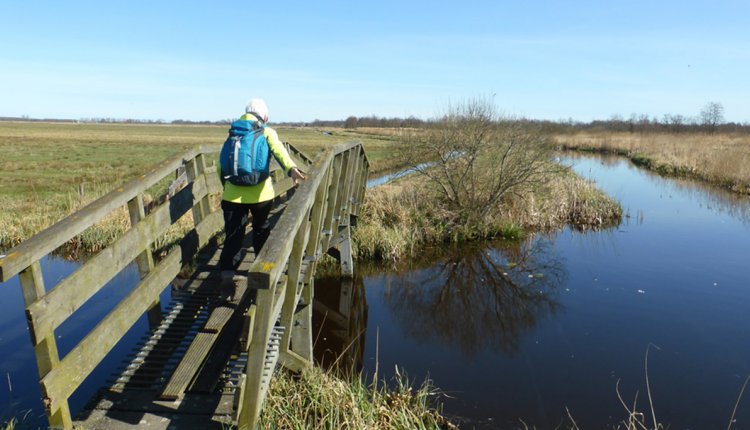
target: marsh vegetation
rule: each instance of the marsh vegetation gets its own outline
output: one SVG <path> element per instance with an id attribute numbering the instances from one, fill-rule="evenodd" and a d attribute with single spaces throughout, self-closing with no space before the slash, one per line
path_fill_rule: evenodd
<path id="1" fill-rule="evenodd" d="M 628 157 L 635 163 L 643 167 L 668 176 L 688 177 L 705 181 L 741 194 L 750 194 L 750 136 L 746 133 L 716 133 L 708 134 L 703 132 L 681 133 L 640 133 L 601 131 L 581 132 L 555 135 L 555 140 L 562 148 L 611 153 Z"/>

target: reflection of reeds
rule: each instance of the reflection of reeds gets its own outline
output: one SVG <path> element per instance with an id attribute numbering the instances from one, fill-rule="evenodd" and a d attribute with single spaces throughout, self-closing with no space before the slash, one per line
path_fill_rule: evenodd
<path id="1" fill-rule="evenodd" d="M 640 165 L 665 175 L 689 177 L 705 180 L 736 192 L 750 194 L 750 136 L 727 134 L 642 134 L 607 132 L 594 133 L 587 132 L 568 135 L 556 136 L 557 144 L 567 148 L 609 152 L 628 156 Z"/>

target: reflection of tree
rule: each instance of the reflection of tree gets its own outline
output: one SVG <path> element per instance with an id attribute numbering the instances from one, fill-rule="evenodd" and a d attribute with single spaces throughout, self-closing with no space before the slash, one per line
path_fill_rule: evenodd
<path id="1" fill-rule="evenodd" d="M 353 371 L 356 375 L 362 370 L 368 309 L 364 289 L 364 283 L 361 278 L 347 279 L 336 277 L 326 277 L 315 279 L 314 314 L 313 318 L 314 336 L 314 353 L 316 361 L 324 367 L 330 367 L 334 365 L 345 372 Z"/>
<path id="2" fill-rule="evenodd" d="M 560 305 L 556 300 L 556 288 L 564 276 L 562 266 L 548 250 L 548 241 L 536 240 L 525 244 L 505 249 L 495 249 L 489 246 L 463 247 L 427 269 L 409 272 L 387 290 L 385 299 L 391 306 L 398 321 L 411 336 L 423 341 L 437 341 L 460 348 L 466 355 L 473 355 L 486 347 L 512 354 L 518 350 L 524 333 L 534 327 L 540 319 L 557 311 Z"/>

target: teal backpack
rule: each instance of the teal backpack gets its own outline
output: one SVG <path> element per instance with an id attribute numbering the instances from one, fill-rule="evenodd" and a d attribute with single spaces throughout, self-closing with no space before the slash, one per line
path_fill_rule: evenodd
<path id="1" fill-rule="evenodd" d="M 264 125 L 256 121 L 239 120 L 232 123 L 229 131 L 229 135 L 221 150 L 219 160 L 221 171 L 222 184 L 227 181 L 235 185 L 245 186 L 258 184 L 268 178 L 270 157 L 268 143 L 264 133 Z"/>

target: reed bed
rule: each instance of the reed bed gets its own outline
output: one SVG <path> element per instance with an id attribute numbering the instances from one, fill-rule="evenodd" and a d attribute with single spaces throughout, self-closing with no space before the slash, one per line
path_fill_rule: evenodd
<path id="1" fill-rule="evenodd" d="M 750 194 L 750 136 L 735 134 L 716 134 L 686 133 L 682 134 L 650 133 L 645 134 L 621 132 L 583 132 L 574 134 L 554 136 L 557 144 L 566 149 L 571 149 L 613 153 L 627 156 L 635 163 L 664 175 L 696 178 L 742 194 Z"/>
<path id="2" fill-rule="evenodd" d="M 353 231 L 357 258 L 395 261 L 414 256 L 423 246 L 480 239 L 501 238 L 516 240 L 531 231 L 545 231 L 559 228 L 568 224 L 580 230 L 605 228 L 619 223 L 622 216 L 622 209 L 619 204 L 596 188 L 593 183 L 581 178 L 568 169 L 557 170 L 553 179 L 522 194 L 512 194 L 507 196 L 488 217 L 480 222 L 458 223 L 452 212 L 442 209 L 428 183 L 423 177 L 413 176 L 369 190 L 366 194 L 358 227 Z"/>

